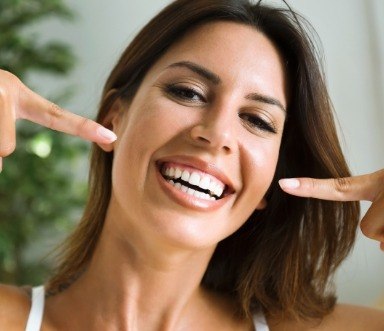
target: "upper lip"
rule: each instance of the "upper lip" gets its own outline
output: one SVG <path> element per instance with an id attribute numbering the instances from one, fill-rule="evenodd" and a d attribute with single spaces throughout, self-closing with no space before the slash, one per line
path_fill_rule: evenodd
<path id="1" fill-rule="evenodd" d="M 177 163 L 191 167 L 211 175 L 215 177 L 226 185 L 226 193 L 235 193 L 234 185 L 226 174 L 217 166 L 213 163 L 207 162 L 201 159 L 192 156 L 180 155 L 177 156 L 173 156 L 167 157 L 162 158 L 157 161 L 157 165 L 161 167 L 164 163 L 168 162 L 172 162 Z"/>

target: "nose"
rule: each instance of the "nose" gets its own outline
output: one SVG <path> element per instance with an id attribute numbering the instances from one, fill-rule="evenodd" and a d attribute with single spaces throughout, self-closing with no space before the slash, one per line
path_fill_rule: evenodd
<path id="1" fill-rule="evenodd" d="M 205 148 L 209 148 L 218 152 L 222 151 L 226 154 L 230 154 L 234 150 L 235 136 L 233 131 L 234 127 L 233 119 L 227 114 L 211 111 L 208 110 L 206 115 L 202 118 L 200 122 L 193 126 L 190 131 L 190 135 L 195 144 Z"/>

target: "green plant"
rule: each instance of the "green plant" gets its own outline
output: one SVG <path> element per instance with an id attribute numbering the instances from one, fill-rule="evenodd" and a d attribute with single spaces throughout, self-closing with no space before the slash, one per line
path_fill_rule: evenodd
<path id="1" fill-rule="evenodd" d="M 45 278 L 50 268 L 48 260 L 32 258 L 30 253 L 40 249 L 42 234 L 51 238 L 61 237 L 71 226 L 85 199 L 85 180 L 77 179 L 72 173 L 78 170 L 87 152 L 87 145 L 79 140 L 27 122 L 20 122 L 17 128 L 17 149 L 12 155 L 4 159 L 4 170 L 0 175 L 0 281 L 8 283 L 39 283 Z M 69 73 L 74 64 L 74 56 L 69 46 L 58 41 L 39 42 L 39 35 L 27 33 L 27 27 L 48 17 L 53 17 L 66 20 L 74 18 L 72 11 L 59 0 L 0 0 L 0 68 L 12 72 L 23 80 L 32 72 L 63 76 Z"/>

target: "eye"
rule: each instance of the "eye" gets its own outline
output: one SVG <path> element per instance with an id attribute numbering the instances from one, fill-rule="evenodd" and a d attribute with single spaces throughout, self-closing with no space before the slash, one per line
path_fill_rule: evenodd
<path id="1" fill-rule="evenodd" d="M 196 103 L 204 103 L 207 101 L 206 100 L 202 94 L 194 89 L 193 88 L 179 85 L 167 85 L 165 88 L 166 92 L 173 97 L 180 100 L 185 102 Z"/>
<path id="2" fill-rule="evenodd" d="M 241 113 L 243 114 L 239 114 L 239 117 L 245 121 L 248 126 L 255 130 L 260 130 L 262 131 L 276 134 L 278 132 L 277 131 L 273 124 L 263 119 L 259 116 L 251 114 L 245 113 Z"/>

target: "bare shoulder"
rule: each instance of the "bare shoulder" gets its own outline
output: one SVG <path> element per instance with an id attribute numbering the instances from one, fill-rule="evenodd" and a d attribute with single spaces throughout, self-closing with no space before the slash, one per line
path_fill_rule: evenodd
<path id="1" fill-rule="evenodd" d="M 360 331 L 365 330 L 376 331 L 380 331 L 384 330 L 384 311 L 377 309 L 366 307 L 343 304 L 338 304 L 335 309 L 329 316 L 324 319 L 324 326 L 329 324 L 329 326 L 336 326 L 328 330 L 341 330 Z"/>
<path id="2" fill-rule="evenodd" d="M 24 330 L 25 328 L 30 308 L 30 297 L 26 289 L 14 286 L 0 284 L 0 330 L 19 331 Z"/>
<path id="3" fill-rule="evenodd" d="M 377 309 L 359 306 L 344 304 L 337 304 L 332 313 L 327 316 L 320 322 L 301 322 L 301 323 L 290 321 L 286 321 L 276 324 L 271 321 L 271 331 L 344 331 L 342 330 L 351 331 L 384 331 L 384 311 Z"/>

